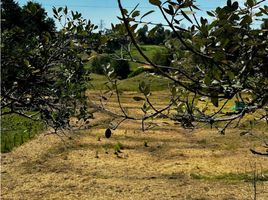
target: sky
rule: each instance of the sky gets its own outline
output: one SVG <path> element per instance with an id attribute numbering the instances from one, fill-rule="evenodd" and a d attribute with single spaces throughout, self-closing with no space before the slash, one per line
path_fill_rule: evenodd
<path id="1" fill-rule="evenodd" d="M 66 6 L 71 10 L 81 12 L 84 19 L 89 19 L 96 25 L 100 25 L 102 19 L 105 28 L 110 28 L 112 23 L 117 24 L 119 21 L 116 16 L 120 16 L 120 12 L 117 4 L 117 0 L 34 0 L 34 2 L 40 3 L 45 9 L 50 17 L 53 17 L 52 10 L 53 6 L 57 7 L 61 7 Z M 149 2 L 149 0 L 121 0 L 123 6 L 129 10 L 133 9 L 139 2 L 138 10 L 141 10 L 141 15 L 145 13 L 150 10 L 155 10 L 155 12 L 145 18 L 145 20 L 149 20 L 150 22 L 157 23 L 161 23 L 165 24 L 163 18 L 155 6 L 152 6 Z M 200 16 L 208 17 L 205 11 L 212 10 L 219 6 L 222 6 L 226 4 L 226 0 L 196 0 L 196 4 L 203 11 L 196 13 L 198 18 L 202 17 Z M 16 0 L 21 6 L 26 4 L 28 0 Z M 237 0 L 241 3 L 245 0 Z M 187 22 L 185 24 L 187 27 Z"/>

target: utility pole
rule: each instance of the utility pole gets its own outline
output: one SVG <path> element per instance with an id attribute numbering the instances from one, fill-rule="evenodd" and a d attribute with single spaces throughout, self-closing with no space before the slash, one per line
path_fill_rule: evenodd
<path id="1" fill-rule="evenodd" d="M 100 21 L 99 28 L 99 32 L 102 34 L 104 32 L 105 26 L 104 20 L 101 19 Z"/>

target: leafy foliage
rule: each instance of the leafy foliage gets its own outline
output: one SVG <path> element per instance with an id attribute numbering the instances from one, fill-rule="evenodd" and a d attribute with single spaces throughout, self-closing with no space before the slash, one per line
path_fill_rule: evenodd
<path id="1" fill-rule="evenodd" d="M 143 120 L 158 115 L 162 115 L 164 111 L 174 106 L 177 112 L 177 114 L 164 115 L 180 123 L 186 128 L 194 128 L 197 122 L 207 123 L 217 128 L 221 134 L 224 134 L 226 128 L 236 121 L 238 125 L 241 118 L 258 110 L 262 110 L 264 114 L 256 120 L 261 120 L 265 119 L 268 124 L 267 108 L 268 104 L 268 78 L 267 51 L 268 43 L 267 24 L 268 6 L 263 5 L 263 1 L 256 1 L 248 0 L 241 6 L 238 2 L 229 0 L 225 6 L 216 8 L 214 11 L 209 11 L 207 14 L 214 18 L 210 21 L 202 17 L 198 19 L 195 13 L 199 9 L 192 0 L 168 1 L 163 2 L 159 1 L 150 1 L 151 4 L 157 7 L 174 35 L 171 42 L 165 43 L 173 54 L 171 65 L 162 66 L 147 56 L 140 47 L 137 40 L 137 34 L 135 30 L 140 21 L 136 19 L 139 16 L 132 16 L 123 8 L 120 0 L 117 1 L 122 15 L 121 19 L 133 44 L 145 61 L 144 63 L 152 66 L 163 76 L 168 78 L 174 82 L 170 86 L 170 90 L 172 95 L 171 102 L 167 107 L 160 110 L 154 108 L 149 99 L 150 90 L 143 84 L 140 85 L 140 90 L 146 97 L 145 108 L 142 110 L 147 110 L 148 106 L 155 111 L 149 117 L 146 111 Z M 224 109 L 228 102 L 235 98 L 244 105 L 242 109 L 226 112 Z M 198 102 L 205 98 L 210 101 L 205 103 L 212 103 L 215 107 L 214 112 L 212 113 L 198 107 Z M 182 20 L 187 20 L 191 25 L 186 29 L 181 26 Z M 253 22 L 258 20 L 264 23 L 258 28 Z M 225 125 L 221 126 L 224 121 Z"/>
<path id="2" fill-rule="evenodd" d="M 110 64 L 112 69 L 114 69 L 114 72 L 119 79 L 123 79 L 127 78 L 130 72 L 130 69 L 129 62 L 125 60 L 111 60 L 111 63 Z"/>
<path id="3" fill-rule="evenodd" d="M 108 55 L 99 55 L 94 57 L 92 62 L 91 65 L 91 71 L 94 73 L 102 75 L 104 74 L 104 69 L 108 64 L 110 61 L 110 59 Z"/>
<path id="4" fill-rule="evenodd" d="M 35 120 L 41 120 L 45 121 L 47 125 L 52 126 L 55 130 L 70 126 L 69 122 L 70 116 L 86 119 L 92 116 L 86 112 L 87 102 L 85 91 L 87 87 L 88 73 L 84 68 L 84 64 L 91 53 L 91 49 L 98 50 L 98 38 L 92 31 L 97 27 L 88 21 L 82 19 L 80 13 L 69 12 L 67 8 L 53 8 L 55 18 L 60 21 L 66 16 L 66 19 L 61 30 L 57 32 L 51 32 L 49 27 L 47 31 L 42 24 L 47 24 L 46 15 L 42 9 L 40 10 L 40 5 L 29 2 L 24 8 L 28 13 L 29 17 L 24 18 L 25 22 L 33 25 L 21 27 L 11 21 L 7 21 L 8 25 L 3 28 L 2 37 L 1 52 L 2 66 L 1 70 L 2 76 L 1 99 L 1 105 L 2 115 L 13 114 L 17 114 Z M 42 22 L 37 22 L 30 16 L 37 13 L 38 18 Z M 10 16 L 9 9 L 3 9 L 3 16 Z M 35 112 L 29 116 L 29 111 Z"/>

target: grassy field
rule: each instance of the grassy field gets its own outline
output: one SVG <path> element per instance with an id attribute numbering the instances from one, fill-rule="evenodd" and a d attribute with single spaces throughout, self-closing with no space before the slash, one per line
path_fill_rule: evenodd
<path id="1" fill-rule="evenodd" d="M 171 81 L 165 78 L 159 77 L 146 72 L 145 72 L 134 77 L 118 81 L 118 86 L 119 90 L 126 91 L 138 91 L 140 81 L 144 81 L 150 84 L 151 87 L 150 87 L 152 91 L 157 91 L 166 90 L 168 87 L 168 85 Z M 90 76 L 92 80 L 91 80 L 89 85 L 89 89 L 98 90 L 106 90 L 108 89 L 105 84 L 109 82 L 108 81 L 106 77 L 102 75 L 94 74 Z"/>
<path id="2" fill-rule="evenodd" d="M 141 132 L 141 121 L 125 121 L 118 129 L 113 131 L 111 139 L 105 138 L 104 132 L 113 118 L 98 112 L 89 124 L 90 129 L 73 131 L 68 133 L 68 137 L 64 137 L 64 143 L 56 135 L 46 135 L 42 134 L 19 147 L 10 153 L 2 155 L 2 199 L 107 199 L 154 199 L 221 200 L 238 200 L 253 199 L 253 189 L 252 182 L 254 178 L 254 171 L 256 171 L 257 200 L 268 200 L 268 161 L 266 157 L 255 156 L 249 152 L 249 148 L 257 148 L 262 146 L 261 138 L 268 139 L 268 133 L 254 128 L 251 134 L 240 136 L 241 129 L 229 129 L 225 136 L 219 134 L 213 129 L 199 129 L 192 131 L 182 129 L 173 122 L 163 119 L 154 119 L 155 127 L 145 132 Z M 129 112 L 135 115 L 141 114 L 138 108 L 141 103 L 131 99 L 139 94 L 132 92 L 123 92 L 122 104 Z M 161 106 L 167 102 L 166 91 L 154 91 L 151 100 Z M 111 110 L 118 111 L 118 105 L 114 96 L 107 105 Z M 98 95 L 96 91 L 88 91 L 92 101 L 98 101 Z"/>
<path id="3" fill-rule="evenodd" d="M 160 52 L 164 54 L 168 52 L 164 46 L 150 45 L 141 45 L 141 49 L 148 58 L 152 60 L 154 55 L 157 53 L 155 52 Z M 134 59 L 142 61 L 145 61 L 143 57 L 141 56 L 137 50 L 138 49 L 133 48 L 131 52 L 132 55 Z M 141 65 L 133 62 L 130 62 L 130 67 L 132 71 L 133 71 L 139 67 Z"/>
<path id="4" fill-rule="evenodd" d="M 206 127 L 194 130 L 185 130 L 175 123 L 166 119 L 158 118 L 145 122 L 145 128 L 152 124 L 153 128 L 144 132 L 141 131 L 141 121 L 126 121 L 113 131 L 110 139 L 105 138 L 104 133 L 109 126 L 120 122 L 103 113 L 96 113 L 85 129 L 77 129 L 65 132 L 66 136 L 47 135 L 45 131 L 37 135 L 42 129 L 42 124 L 33 122 L 17 116 L 2 117 L 1 136 L 1 151 L 10 153 L 2 153 L 1 184 L 1 199 L 5 200 L 30 199 L 51 199 L 114 200 L 118 199 L 159 200 L 165 199 L 206 200 L 242 200 L 253 199 L 254 193 L 253 180 L 255 179 L 258 200 L 268 200 L 268 158 L 253 155 L 248 149 L 252 148 L 262 150 L 262 143 L 264 139 L 268 140 L 268 128 L 265 122 L 257 123 L 250 129 L 250 123 L 252 116 L 243 118 L 243 125 L 236 129 L 228 129 L 225 136 L 218 134 L 217 130 Z M 150 97 L 157 109 L 169 103 L 168 85 L 171 81 L 148 73 L 143 73 L 131 78 L 118 81 L 118 89 L 122 91 L 121 102 L 126 111 L 137 117 L 142 115 L 141 107 L 144 102 L 132 100 L 134 96 L 143 96 L 137 91 L 141 80 L 151 85 L 152 94 Z M 88 92 L 89 100 L 99 104 L 101 96 L 98 91 L 105 91 L 107 80 L 104 76 L 92 74 Z M 111 96 L 106 104 L 107 108 L 117 113 L 121 112 L 115 96 Z M 150 58 L 156 46 L 142 46 Z M 235 100 L 231 100 L 224 111 L 232 109 Z M 208 112 L 212 112 L 214 108 L 210 102 Z M 198 102 L 199 106 L 204 106 L 205 102 Z M 138 56 L 134 49 L 133 56 Z M 250 134 L 240 134 L 246 131 Z M 138 66 L 132 66 L 133 70 Z M 15 146 L 14 150 L 8 152 Z"/>
<path id="5" fill-rule="evenodd" d="M 1 152 L 3 153 L 11 151 L 13 148 L 18 146 L 29 140 L 44 129 L 43 124 L 40 122 L 36 122 L 26 118 L 13 114 L 11 115 L 5 115 L 1 117 Z"/>

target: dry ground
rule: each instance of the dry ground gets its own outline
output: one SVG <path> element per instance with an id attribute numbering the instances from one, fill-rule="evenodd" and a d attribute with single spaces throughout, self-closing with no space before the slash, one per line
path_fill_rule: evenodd
<path id="1" fill-rule="evenodd" d="M 55 135 L 48 135 L 42 134 L 29 142 L 17 148 L 10 153 L 2 154 L 1 185 L 1 196 L 3 200 L 17 199 L 71 199 L 100 200 L 119 199 L 152 200 L 157 199 L 218 200 L 230 200 L 235 199 L 243 200 L 252 199 L 253 189 L 251 180 L 254 169 L 258 171 L 258 177 L 263 180 L 257 182 L 257 199 L 264 200 L 268 199 L 268 157 L 254 156 L 249 152 L 249 148 L 261 146 L 261 141 L 255 137 L 267 136 L 267 132 L 256 131 L 251 135 L 239 136 L 240 130 L 229 130 L 225 136 L 218 135 L 215 130 L 202 129 L 193 131 L 186 131 L 173 124 L 160 121 L 157 128 L 144 132 L 140 131 L 140 122 L 127 121 L 114 131 L 110 140 L 104 137 L 105 127 L 110 118 L 98 113 L 89 125 L 101 124 L 88 129 L 67 133 L 69 137 L 63 137 L 64 142 Z M 137 104 L 128 100 L 132 94 L 123 99 L 129 108 L 135 108 Z M 123 147 L 121 153 L 115 154 L 115 147 L 120 142 Z"/>

